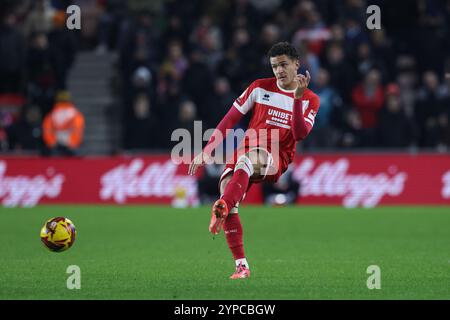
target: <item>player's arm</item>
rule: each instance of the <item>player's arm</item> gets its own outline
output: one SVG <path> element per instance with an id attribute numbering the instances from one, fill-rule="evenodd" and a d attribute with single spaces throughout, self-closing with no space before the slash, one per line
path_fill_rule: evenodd
<path id="1" fill-rule="evenodd" d="M 314 124 L 315 113 L 318 108 L 318 99 L 306 100 L 302 100 L 303 93 L 309 84 L 311 78 L 309 73 L 310 72 L 306 71 L 306 76 L 300 74 L 296 76 L 295 80 L 298 85 L 296 90 L 294 94 L 294 100 L 292 122 L 292 130 L 293 138 L 297 141 L 305 139 L 310 132 Z M 312 110 L 305 116 L 303 113 L 303 104 L 305 103 L 309 105 L 305 108 Z"/>
<path id="2" fill-rule="evenodd" d="M 195 174 L 196 170 L 211 158 L 212 151 L 226 138 L 226 130 L 234 128 L 244 115 L 253 107 L 254 101 L 254 89 L 256 86 L 256 82 L 254 82 L 244 91 L 242 95 L 235 100 L 231 108 L 217 126 L 207 144 L 201 153 L 196 156 L 190 164 L 188 173 L 191 175 Z"/>

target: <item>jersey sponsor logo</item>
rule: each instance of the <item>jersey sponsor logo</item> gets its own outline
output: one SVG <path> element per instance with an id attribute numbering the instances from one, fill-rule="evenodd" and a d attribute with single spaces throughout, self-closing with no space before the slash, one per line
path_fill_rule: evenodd
<path id="1" fill-rule="evenodd" d="M 268 115 L 271 116 L 276 117 L 280 119 L 284 119 L 288 120 L 291 119 L 291 114 L 285 112 L 279 111 L 273 109 L 269 109 L 268 111 Z"/>
<path id="2" fill-rule="evenodd" d="M 274 122 L 280 123 L 286 125 L 288 124 L 288 122 L 291 118 L 292 117 L 291 114 L 284 112 L 272 109 L 269 109 L 267 113 L 271 117 L 269 121 L 271 120 Z"/>
<path id="3" fill-rule="evenodd" d="M 265 95 L 264 93 L 262 100 L 267 101 L 271 100 L 270 99 L 270 95 L 266 93 Z"/>
<path id="4" fill-rule="evenodd" d="M 292 128 L 288 125 L 274 121 L 268 120 L 266 120 L 266 124 L 268 124 L 280 127 L 285 129 L 289 129 Z"/>

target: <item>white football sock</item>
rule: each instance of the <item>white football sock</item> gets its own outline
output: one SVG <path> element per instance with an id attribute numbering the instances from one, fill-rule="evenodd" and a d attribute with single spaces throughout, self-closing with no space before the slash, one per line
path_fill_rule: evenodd
<path id="1" fill-rule="evenodd" d="M 235 260 L 236 266 L 236 267 L 240 264 L 244 265 L 249 269 L 250 269 L 249 265 L 246 259 L 247 258 L 241 258 L 243 259 L 239 259 Z"/>

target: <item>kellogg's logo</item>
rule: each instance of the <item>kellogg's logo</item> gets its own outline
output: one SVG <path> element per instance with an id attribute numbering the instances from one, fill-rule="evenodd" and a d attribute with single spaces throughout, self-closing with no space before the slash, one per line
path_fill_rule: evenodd
<path id="1" fill-rule="evenodd" d="M 195 177 L 184 175 L 176 175 L 178 165 L 169 160 L 163 163 L 152 163 L 144 168 L 144 161 L 140 159 L 136 159 L 127 164 L 123 164 L 116 167 L 105 173 L 100 179 L 101 183 L 100 198 L 103 200 L 113 199 L 117 203 L 125 203 L 128 198 L 145 197 L 155 196 L 156 197 L 172 197 L 177 187 L 181 187 L 187 191 L 186 197 L 193 205 L 197 200 L 197 185 Z"/>
<path id="2" fill-rule="evenodd" d="M 375 207 L 385 195 L 394 196 L 398 196 L 403 192 L 406 180 L 408 176 L 405 172 L 387 173 L 382 172 L 375 174 L 364 173 L 352 174 L 348 173 L 349 165 L 349 160 L 344 158 L 339 159 L 333 163 L 332 161 L 326 161 L 317 166 L 312 158 L 305 158 L 294 171 L 294 178 L 301 183 L 300 194 L 305 197 L 310 196 L 343 197 L 343 205 L 346 207 L 355 207 L 359 206 L 368 207 Z"/>
<path id="3" fill-rule="evenodd" d="M 450 170 L 443 174 L 442 178 L 442 182 L 443 184 L 441 194 L 444 199 L 446 199 L 450 198 Z"/>
<path id="4" fill-rule="evenodd" d="M 57 174 L 50 178 L 43 175 L 37 175 L 33 177 L 28 177 L 24 175 L 14 176 L 6 176 L 6 171 L 7 167 L 6 162 L 0 160 L 0 198 L 2 201 L 3 206 L 10 207 L 20 206 L 31 207 L 37 205 L 43 197 L 54 198 L 58 197 L 60 195 L 65 178 L 63 174 Z"/>

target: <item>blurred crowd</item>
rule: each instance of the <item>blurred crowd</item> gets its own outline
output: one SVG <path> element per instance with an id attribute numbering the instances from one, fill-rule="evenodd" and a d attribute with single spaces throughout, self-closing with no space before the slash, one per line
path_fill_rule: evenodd
<path id="1" fill-rule="evenodd" d="M 72 104 L 70 95 L 67 91 L 67 77 L 74 60 L 77 48 L 77 39 L 75 34 L 66 28 L 66 8 L 71 1 L 13 1 L 5 0 L 0 3 L 0 151 L 15 150 L 20 151 L 35 150 L 45 155 L 58 154 L 72 154 L 81 142 L 82 132 L 84 121 L 83 117 Z"/>
<path id="2" fill-rule="evenodd" d="M 369 30 L 366 26 L 368 1 L 362 0 L 201 0 L 178 1 L 99 0 L 95 2 L 99 10 L 95 32 L 95 44 L 91 47 L 97 55 L 117 54 L 116 72 L 117 86 L 113 89 L 117 92 L 124 123 L 123 149 L 167 150 L 175 143 L 170 141 L 172 131 L 177 128 L 185 128 L 193 133 L 194 120 L 203 120 L 203 129 L 215 127 L 234 101 L 254 79 L 272 76 L 267 55 L 268 49 L 277 41 L 289 41 L 296 46 L 301 56 L 301 74 L 308 70 L 312 76 L 311 88 L 320 96 L 321 103 L 314 130 L 300 147 L 307 150 L 332 149 L 391 148 L 408 150 L 418 148 L 447 151 L 450 142 L 450 0 L 369 1 L 381 7 L 381 30 Z M 16 92 L 23 89 L 27 107 L 22 109 L 20 120 L 34 126 L 49 111 L 56 92 L 66 87 L 66 78 L 77 48 L 74 34 L 61 27 L 61 19 L 54 12 L 74 1 L 48 1 L 38 0 L 22 13 L 2 16 L 0 31 L 0 92 Z M 0 143 L 8 127 L 8 121 L 1 112 Z M 21 141 L 23 149 L 32 146 Z M 240 125 L 244 127 L 249 119 L 245 118 Z M 9 142 L 12 149 L 16 142 Z"/>

